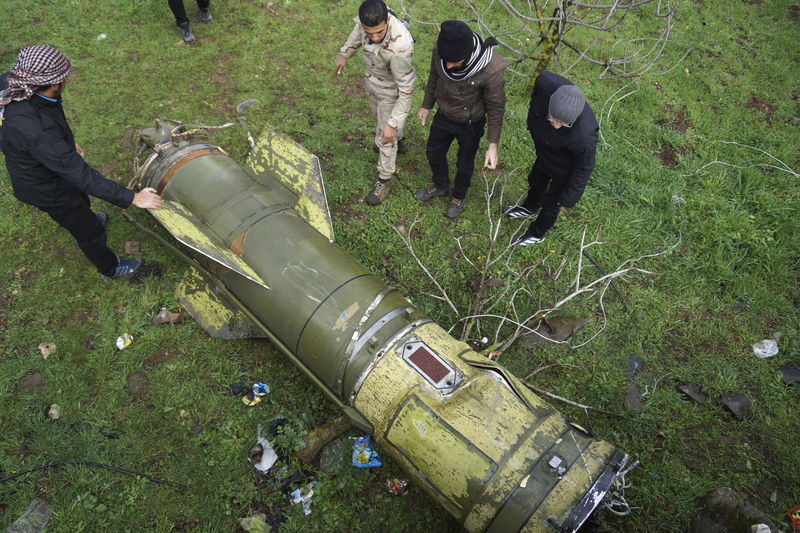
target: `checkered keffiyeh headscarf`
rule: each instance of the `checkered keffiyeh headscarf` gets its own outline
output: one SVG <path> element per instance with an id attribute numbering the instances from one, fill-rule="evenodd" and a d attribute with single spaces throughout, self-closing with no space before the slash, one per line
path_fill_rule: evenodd
<path id="1" fill-rule="evenodd" d="M 21 50 L 17 60 L 12 68 L 6 82 L 8 87 L 0 93 L 0 110 L 12 101 L 28 100 L 39 87 L 48 86 L 60 83 L 68 76 L 71 70 L 71 65 L 69 61 L 63 54 L 53 47 L 48 45 L 31 45 Z"/>

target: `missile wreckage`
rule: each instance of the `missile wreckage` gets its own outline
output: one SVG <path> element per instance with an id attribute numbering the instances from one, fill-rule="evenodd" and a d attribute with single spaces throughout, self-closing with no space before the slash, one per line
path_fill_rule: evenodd
<path id="1" fill-rule="evenodd" d="M 472 350 L 414 307 L 409 300 L 333 243 L 334 235 L 318 159 L 286 135 L 267 129 L 256 142 L 248 132 L 252 149 L 241 166 L 221 148 L 211 143 L 205 129 L 191 129 L 177 122 L 156 120 L 156 127 L 141 131 L 144 160 L 137 172 L 137 187 L 155 187 L 163 197 L 165 209 L 150 212 L 189 252 L 194 261 L 175 291 L 181 303 L 210 335 L 225 339 L 267 337 L 358 427 L 371 434 L 383 453 L 390 453 L 417 484 L 471 532 L 547 531 L 572 532 L 580 528 L 625 471 L 629 456 L 575 424 L 534 394 L 500 365 Z"/>

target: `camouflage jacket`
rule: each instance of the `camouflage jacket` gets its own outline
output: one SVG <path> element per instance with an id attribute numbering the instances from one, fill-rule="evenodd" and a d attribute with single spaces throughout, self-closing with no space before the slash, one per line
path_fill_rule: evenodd
<path id="1" fill-rule="evenodd" d="M 411 107 L 416 80 L 416 73 L 412 64 L 413 38 L 408 30 L 402 22 L 390 14 L 387 32 L 382 42 L 374 44 L 370 42 L 358 18 L 355 16 L 355 26 L 348 39 L 340 50 L 340 54 L 347 58 L 351 57 L 360 46 L 364 48 L 365 76 L 366 92 L 380 101 L 394 101 L 394 107 L 388 124 L 396 128 L 403 125 Z"/>

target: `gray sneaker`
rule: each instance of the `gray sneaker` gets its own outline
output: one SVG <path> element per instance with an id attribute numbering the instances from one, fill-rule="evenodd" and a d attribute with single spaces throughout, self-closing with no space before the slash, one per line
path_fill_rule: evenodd
<path id="1" fill-rule="evenodd" d="M 446 216 L 451 219 L 455 219 L 463 213 L 464 209 L 465 199 L 460 199 L 452 198 L 449 204 L 447 209 Z"/>
<path id="2" fill-rule="evenodd" d="M 179 25 L 182 34 L 182 38 L 184 42 L 189 43 L 194 42 L 196 38 L 191 29 L 190 22 L 186 22 Z"/>
<path id="3" fill-rule="evenodd" d="M 449 188 L 441 188 L 432 183 L 426 187 L 419 189 L 415 194 L 415 199 L 421 202 L 429 200 L 435 197 L 440 196 L 447 195 L 449 192 Z"/>
<path id="4" fill-rule="evenodd" d="M 374 190 L 367 196 L 365 200 L 368 205 L 373 206 L 377 206 L 385 199 L 388 194 L 390 190 L 390 185 L 389 180 L 378 180 L 375 185 Z"/>
<path id="5" fill-rule="evenodd" d="M 211 22 L 212 18 L 213 18 L 210 10 L 210 6 L 205 8 L 200 8 L 200 14 L 199 14 L 201 22 L 207 23 Z"/>

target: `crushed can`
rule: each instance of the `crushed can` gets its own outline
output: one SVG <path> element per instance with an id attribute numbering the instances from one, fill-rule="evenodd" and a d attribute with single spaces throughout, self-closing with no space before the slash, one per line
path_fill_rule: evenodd
<path id="1" fill-rule="evenodd" d="M 122 350 L 126 348 L 132 344 L 133 340 L 133 336 L 127 333 L 125 333 L 120 335 L 116 340 L 115 344 L 118 349 Z"/>

